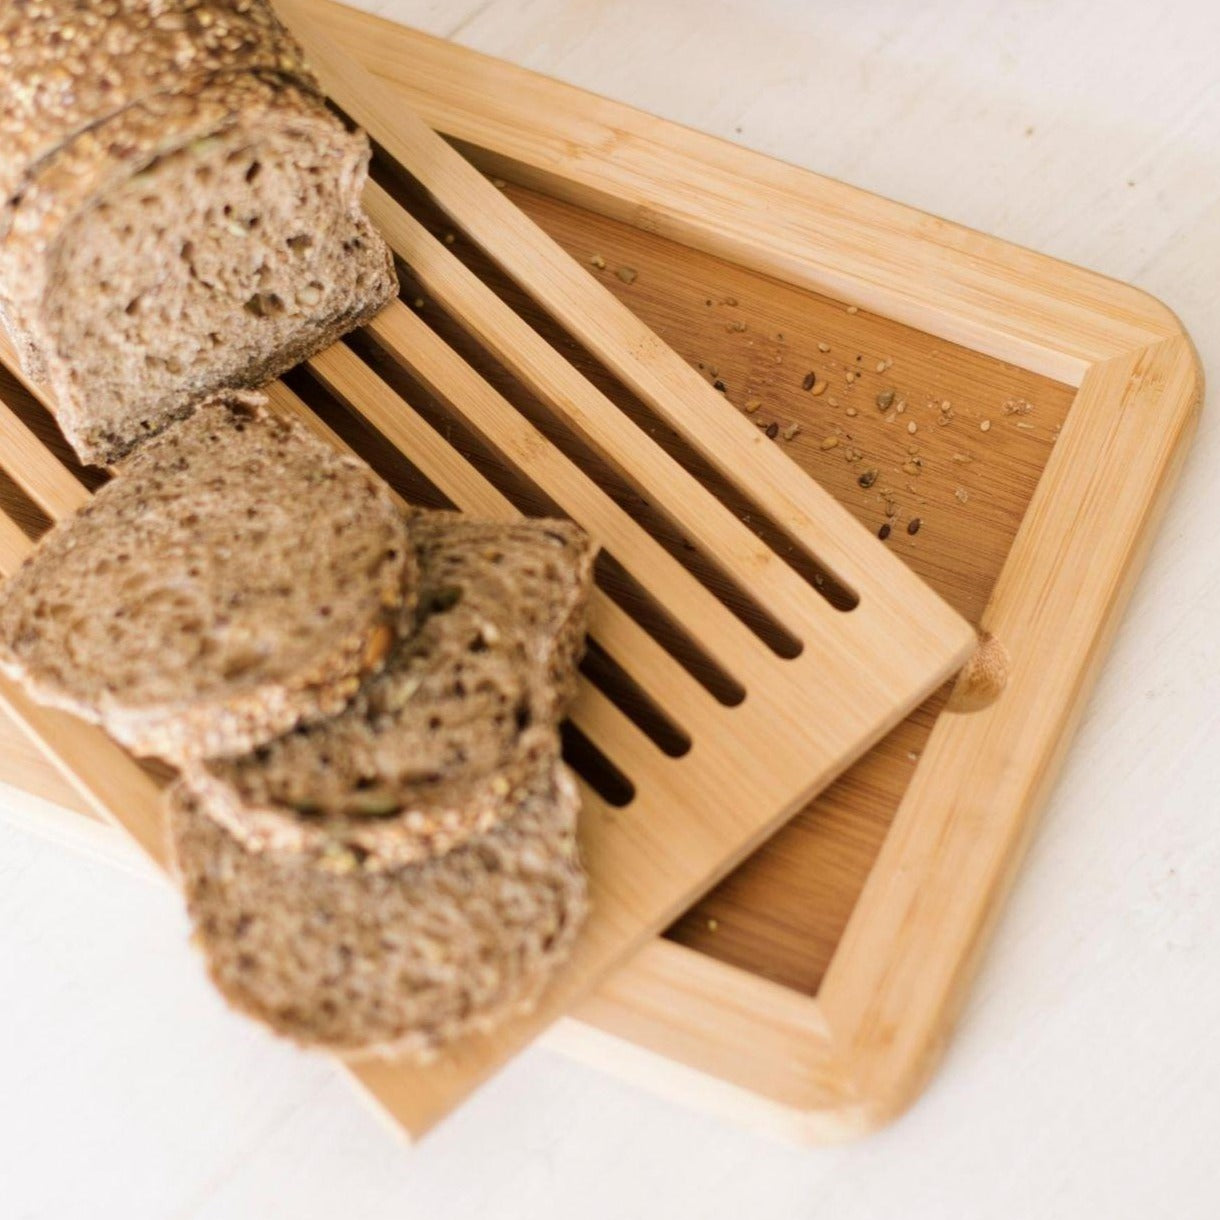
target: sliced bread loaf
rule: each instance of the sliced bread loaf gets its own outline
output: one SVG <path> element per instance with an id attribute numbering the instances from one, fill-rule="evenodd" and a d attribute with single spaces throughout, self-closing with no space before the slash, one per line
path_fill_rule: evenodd
<path id="1" fill-rule="evenodd" d="M 539 759 L 499 824 L 441 857 L 379 873 L 360 869 L 351 855 L 335 857 L 325 869 L 293 850 L 251 850 L 205 812 L 182 784 L 171 790 L 169 804 L 172 852 L 200 947 L 212 979 L 231 1004 L 299 1042 L 350 1051 L 380 1049 L 425 1058 L 443 1044 L 470 1031 L 489 1028 L 505 1015 L 529 1006 L 567 954 L 586 911 L 586 884 L 575 847 L 576 791 L 561 762 Z"/>
<path id="2" fill-rule="evenodd" d="M 0 248 L 0 290 L 7 322 L 31 378 L 42 384 L 64 432 L 84 461 L 111 463 L 221 389 L 261 385 L 373 316 L 397 291 L 392 256 L 360 207 L 370 150 L 362 134 L 348 132 L 309 87 L 270 73 L 216 74 L 192 91 L 146 96 L 78 135 L 42 161 L 25 185 Z"/>
<path id="3" fill-rule="evenodd" d="M 317 860 L 354 855 L 365 871 L 394 868 L 447 852 L 496 826 L 542 760 L 556 754 L 556 724 L 575 686 L 575 665 L 581 652 L 594 549 L 579 527 L 561 521 L 479 522 L 441 513 L 417 515 L 410 524 L 420 591 L 412 625 L 405 627 L 382 669 L 338 716 L 301 727 L 240 757 L 200 759 L 188 769 L 186 780 L 212 813 L 249 847 L 301 852 Z"/>
<path id="4" fill-rule="evenodd" d="M 259 395 L 236 394 L 206 404 L 189 420 L 146 444 L 82 510 L 55 527 L 0 591 L 0 668 L 25 682 L 35 697 L 100 723 L 134 751 L 180 762 L 195 754 L 244 751 L 306 719 L 337 712 L 355 692 L 361 676 L 377 668 L 390 648 L 404 606 L 414 598 L 414 562 L 404 519 L 383 483 L 357 459 L 337 453 L 300 427 L 270 414 Z"/>

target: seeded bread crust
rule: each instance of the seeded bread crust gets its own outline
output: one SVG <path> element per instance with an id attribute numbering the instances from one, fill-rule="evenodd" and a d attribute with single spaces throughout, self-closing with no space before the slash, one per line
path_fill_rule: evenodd
<path id="1" fill-rule="evenodd" d="M 136 753 L 157 755 L 181 765 L 201 753 L 243 752 L 305 720 L 335 714 L 355 693 L 362 677 L 383 664 L 403 612 L 415 597 L 414 563 L 404 519 L 383 483 L 362 463 L 321 443 L 300 426 L 271 415 L 259 395 L 237 394 L 206 404 L 192 419 L 146 444 L 84 508 L 52 529 L 0 592 L 0 669 L 23 682 L 35 698 L 101 724 Z"/>
<path id="2" fill-rule="evenodd" d="M 303 1045 L 329 1047 L 349 1054 L 390 1053 L 427 1061 L 442 1046 L 470 1032 L 489 1030 L 506 1017 L 531 1007 L 570 949 L 587 910 L 587 888 L 576 847 L 577 792 L 561 762 L 541 760 L 523 794 L 499 825 L 444 856 L 384 873 L 360 870 L 350 856 L 336 858 L 325 868 L 292 850 L 251 851 L 205 812 L 182 784 L 168 796 L 171 854 L 209 975 L 231 1005 Z"/>
<path id="3" fill-rule="evenodd" d="M 45 388 L 62 429 L 83 460 L 109 464 L 190 411 L 202 398 L 225 389 L 258 387 L 371 318 L 397 291 L 392 255 L 361 209 L 360 196 L 367 176 L 368 144 L 363 135 L 349 133 L 314 94 L 277 75 L 248 73 L 215 76 L 197 93 L 165 93 L 134 104 L 73 140 L 45 161 L 14 211 L 10 232 L 0 244 L 0 295 L 7 297 L 5 315 L 29 376 Z M 82 298 L 81 282 L 97 287 Z"/>
<path id="4" fill-rule="evenodd" d="M 9 0 L 0 9 L 0 162 L 0 195 L 5 207 L 40 161 L 87 128 L 156 93 L 187 90 L 214 72 L 268 70 L 297 78 L 303 86 L 318 89 L 299 46 L 264 0 Z"/>
<path id="5" fill-rule="evenodd" d="M 302 727 L 241 757 L 201 759 L 184 773 L 186 781 L 217 819 L 251 849 L 298 852 L 319 860 L 352 853 L 365 871 L 391 869 L 446 853 L 493 828 L 519 800 L 540 762 L 556 754 L 556 727 L 572 695 L 581 651 L 595 549 L 581 529 L 563 521 L 479 522 L 444 512 L 414 515 L 409 526 L 420 586 L 417 607 L 382 669 L 336 718 Z"/>

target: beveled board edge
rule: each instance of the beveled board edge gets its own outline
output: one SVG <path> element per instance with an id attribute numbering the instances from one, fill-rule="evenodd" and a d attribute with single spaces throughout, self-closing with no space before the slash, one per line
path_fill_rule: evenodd
<path id="1" fill-rule="evenodd" d="M 664 940 L 647 947 L 551 1036 L 565 1049 L 661 1090 L 807 1140 L 842 1138 L 875 1128 L 911 1104 L 929 1075 L 1078 721 L 1188 447 L 1202 398 L 1202 374 L 1193 346 L 1170 309 L 1137 288 L 1001 241 L 490 57 L 326 0 L 311 0 L 331 36 L 487 171 L 1080 388 L 980 624 L 1003 640 L 1013 659 L 1007 691 L 987 712 L 940 717 L 817 997 L 806 997 Z M 742 217 L 742 199 L 763 201 Z"/>

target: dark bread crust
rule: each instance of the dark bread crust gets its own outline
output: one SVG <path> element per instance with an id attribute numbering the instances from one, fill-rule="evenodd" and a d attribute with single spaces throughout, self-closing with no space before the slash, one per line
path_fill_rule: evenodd
<path id="1" fill-rule="evenodd" d="M 22 681 L 36 698 L 101 724 L 130 749 L 182 764 L 196 754 L 246 750 L 302 721 L 338 712 L 389 650 L 402 610 L 415 596 L 414 565 L 404 520 L 385 485 L 362 463 L 323 444 L 300 426 L 270 415 L 261 396 L 245 394 L 206 404 L 191 420 L 146 444 L 84 508 L 52 529 L 0 592 L 0 669 Z"/>

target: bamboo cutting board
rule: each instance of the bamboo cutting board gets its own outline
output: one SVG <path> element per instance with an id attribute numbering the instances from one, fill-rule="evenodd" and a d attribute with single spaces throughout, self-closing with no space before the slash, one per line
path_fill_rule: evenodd
<path id="1" fill-rule="evenodd" d="M 1188 431 L 1199 387 L 1189 346 L 1163 309 L 1139 294 L 459 49 L 336 7 L 312 5 L 336 45 L 358 57 L 499 179 L 508 194 L 735 405 L 752 424 L 775 425 L 772 443 L 808 470 L 862 522 L 964 614 L 999 634 L 1012 658 L 1010 687 L 992 710 L 968 719 L 934 699 L 601 989 L 555 1037 L 630 1074 L 811 1134 L 839 1134 L 875 1124 L 909 1101 L 927 1070 L 1067 732 Z M 458 256 L 612 400 L 692 470 L 701 458 L 459 236 Z M 552 425 L 503 362 L 482 355 L 443 310 L 434 265 L 418 311 L 392 320 L 411 337 L 438 334 L 541 430 Z M 338 349 L 292 385 L 351 443 L 376 450 L 376 438 L 330 397 L 346 359 Z M 576 452 L 583 468 L 675 553 L 686 542 L 598 451 Z M 529 511 L 546 505 L 475 437 L 466 450 L 489 480 Z M 33 755 L 6 751 L 7 777 L 72 800 Z M 411 388 L 422 419 L 442 420 L 449 406 L 419 367 Z M 425 501 L 437 491 L 386 448 L 381 463 L 407 493 Z M 760 775 L 774 764 L 769 734 L 756 726 L 741 743 Z M 693 661 L 702 688 L 733 698 L 732 675 Z M 663 740 L 672 727 L 648 721 L 646 697 L 620 688 L 621 703 Z M 452 224 L 415 196 L 410 211 L 443 238 Z M 700 474 L 742 518 L 752 511 L 705 469 Z M 373 368 L 388 340 L 374 332 L 360 353 Z M 33 530 L 45 523 L 28 499 L 12 497 Z M 638 592 L 620 576 L 620 597 Z"/>

